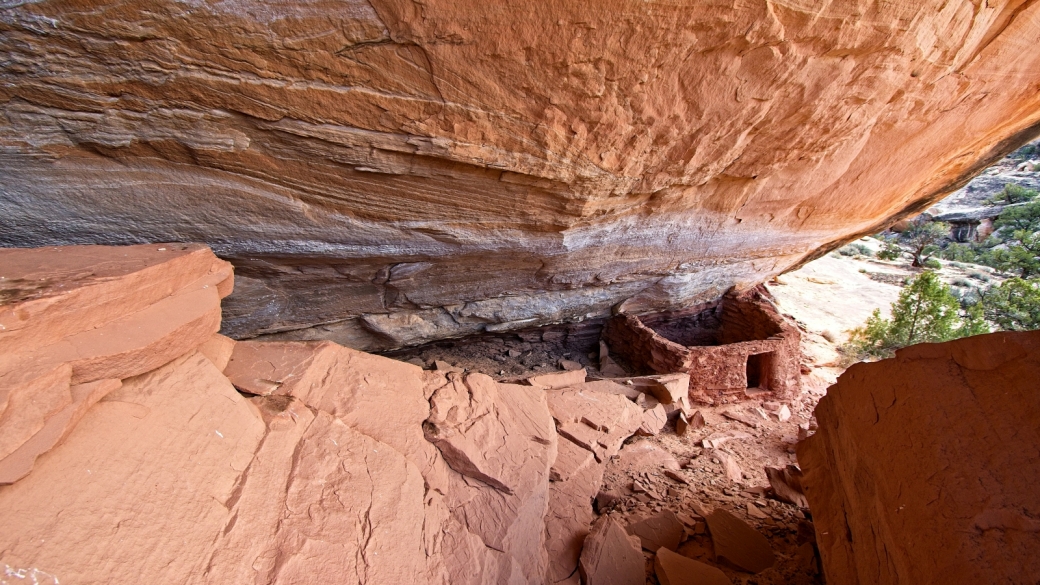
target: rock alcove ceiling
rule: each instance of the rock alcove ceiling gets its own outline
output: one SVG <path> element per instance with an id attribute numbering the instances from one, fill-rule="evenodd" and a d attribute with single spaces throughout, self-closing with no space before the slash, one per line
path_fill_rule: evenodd
<path id="1" fill-rule="evenodd" d="M 385 349 L 440 338 L 607 315 L 614 309 L 640 313 L 714 301 L 730 288 L 746 289 L 840 244 L 928 206 L 1038 131 L 1040 108 L 1040 5 L 1032 0 L 855 2 L 745 1 L 678 4 L 572 1 L 495 4 L 461 1 L 81 1 L 0 3 L 0 246 L 33 246 L 79 243 L 204 242 L 236 266 L 236 290 L 224 303 L 223 331 L 234 337 L 327 338 L 360 349 Z"/>

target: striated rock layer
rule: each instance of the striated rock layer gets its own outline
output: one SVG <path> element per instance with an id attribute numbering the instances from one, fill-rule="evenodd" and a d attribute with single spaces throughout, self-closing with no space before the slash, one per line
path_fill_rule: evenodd
<path id="1" fill-rule="evenodd" d="M 660 5 L 629 1 L 489 4 L 469 1 L 199 1 L 78 0 L 3 3 L 0 18 L 0 246 L 167 241 L 204 241 L 237 266 L 239 290 L 225 303 L 225 333 L 237 337 L 271 333 L 299 339 L 329 338 L 357 348 L 388 348 L 440 337 L 606 314 L 613 305 L 637 312 L 716 299 L 731 286 L 748 287 L 827 248 L 927 205 L 1033 134 L 1040 119 L 1040 4 L 1030 0 L 901 0 L 880 3 L 784 1 Z"/>
<path id="2" fill-rule="evenodd" d="M 1036 380 L 1040 379 L 1040 332 L 989 334 L 941 344 L 923 344 L 899 351 L 894 359 L 852 366 L 815 408 L 820 430 L 798 446 L 798 459 L 805 473 L 801 483 L 813 514 L 817 540 L 828 582 L 840 585 L 1020 583 L 1040 583 L 1040 458 L 1038 454 L 1040 403 Z"/>

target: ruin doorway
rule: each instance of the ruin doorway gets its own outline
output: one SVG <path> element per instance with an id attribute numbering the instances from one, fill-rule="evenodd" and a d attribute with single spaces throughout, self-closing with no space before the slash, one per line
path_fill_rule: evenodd
<path id="1" fill-rule="evenodd" d="M 774 352 L 768 352 L 766 353 L 747 355 L 746 372 L 747 388 L 752 389 L 756 389 L 769 390 L 771 376 L 774 358 Z"/>

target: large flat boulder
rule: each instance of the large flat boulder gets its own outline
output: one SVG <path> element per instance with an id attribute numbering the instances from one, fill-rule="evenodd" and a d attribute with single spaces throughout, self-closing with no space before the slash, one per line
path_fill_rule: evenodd
<path id="1" fill-rule="evenodd" d="M 844 584 L 947 583 L 1031 583 L 1040 579 L 1040 560 L 1037 544 L 1040 533 L 1040 459 L 1036 456 L 1040 437 L 1040 394 L 1035 383 L 1040 377 L 1040 332 L 988 334 L 940 344 L 924 344 L 898 351 L 894 359 L 853 366 L 830 388 L 815 410 L 819 431 L 798 445 L 798 460 L 804 472 L 801 482 L 816 525 L 816 536 L 828 582 Z"/>
<path id="2" fill-rule="evenodd" d="M 214 336 L 220 327 L 221 298 L 230 294 L 233 284 L 232 265 L 215 257 L 205 245 L 157 244 L 119 247 L 93 246 L 0 250 L 0 412 L 0 484 L 13 482 L 28 473 L 36 456 L 60 442 L 91 405 L 119 385 L 118 380 L 144 374 L 190 352 Z"/>
<path id="3" fill-rule="evenodd" d="M 427 440 L 437 446 L 447 464 L 465 480 L 456 483 L 447 501 L 452 514 L 487 546 L 508 556 L 500 561 L 500 569 L 493 581 L 504 583 L 517 578 L 529 583 L 539 583 L 544 577 L 548 560 L 544 545 L 544 522 L 549 496 L 549 472 L 557 452 L 557 438 L 542 389 L 536 387 L 497 383 L 486 375 L 449 373 L 445 384 L 434 391 L 430 399 L 430 416 L 423 425 Z"/>
<path id="4" fill-rule="evenodd" d="M 645 417 L 644 410 L 622 395 L 588 388 L 584 383 L 577 386 L 546 390 L 545 394 L 549 408 L 561 436 L 594 454 L 598 462 L 602 463 L 619 452 L 624 441 L 643 425 Z"/>
<path id="5" fill-rule="evenodd" d="M 123 581 L 185 583 L 202 578 L 216 538 L 234 522 L 233 503 L 237 487 L 264 435 L 264 425 L 251 406 L 204 357 L 196 353 L 129 381 L 89 410 L 64 443 L 39 457 L 32 473 L 12 485 L 0 487 L 0 549 L 5 563 L 14 570 L 37 568 L 63 582 L 108 583 Z"/>
<path id="6" fill-rule="evenodd" d="M 554 481 L 549 485 L 549 501 L 545 519 L 545 545 L 549 562 L 546 580 L 550 583 L 578 583 L 578 563 L 584 542 L 596 517 L 592 503 L 603 482 L 605 466 L 590 460 L 592 455 L 585 451 L 590 456 L 586 465 L 565 479 Z M 570 442 L 562 439 L 558 442 L 562 450 Z"/>

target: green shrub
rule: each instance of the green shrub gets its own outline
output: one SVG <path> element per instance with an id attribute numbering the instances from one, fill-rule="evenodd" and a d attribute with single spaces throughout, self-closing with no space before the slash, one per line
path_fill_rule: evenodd
<path id="1" fill-rule="evenodd" d="M 992 278 L 987 274 L 979 270 L 976 270 L 969 272 L 968 277 L 982 282 L 989 282 Z"/>
<path id="2" fill-rule="evenodd" d="M 876 257 L 882 260 L 887 260 L 892 261 L 897 260 L 903 255 L 903 249 L 898 245 L 892 242 L 885 242 L 884 246 L 877 252 Z"/>
<path id="3" fill-rule="evenodd" d="M 1031 189 L 1012 183 L 1007 183 L 1003 190 L 986 199 L 984 203 L 995 205 L 1003 205 L 1027 202 L 1033 200 L 1039 193 L 1035 190 Z"/>
<path id="4" fill-rule="evenodd" d="M 838 253 L 843 256 L 855 256 L 859 255 L 868 256 L 874 255 L 872 249 L 868 246 L 864 244 L 856 242 L 853 242 L 839 249 Z"/>
<path id="5" fill-rule="evenodd" d="M 892 306 L 892 319 L 881 318 L 880 310 L 876 310 L 863 326 L 850 332 L 850 340 L 842 349 L 843 354 L 857 361 L 891 357 L 897 349 L 918 343 L 931 342 L 940 342 L 990 331 L 981 310 L 971 306 L 961 314 L 961 305 L 948 288 L 933 271 L 925 271 L 909 282 L 901 292 L 897 301 Z"/>
<path id="6" fill-rule="evenodd" d="M 942 268 L 941 263 L 936 259 L 930 257 L 923 261 L 922 266 L 926 268 L 931 269 L 938 270 Z"/>
<path id="7" fill-rule="evenodd" d="M 965 262 L 972 263 L 976 261 L 977 254 L 974 248 L 971 244 L 965 244 L 953 242 L 940 252 L 939 256 L 947 260 L 951 261 L 950 265 L 960 267 L 959 264 Z"/>
<path id="8" fill-rule="evenodd" d="M 1000 330 L 1015 331 L 1032 330 L 1040 328 L 1040 279 L 1024 279 L 1015 277 L 1009 279 L 998 285 L 989 288 L 981 297 L 981 302 L 976 305 L 985 315 L 986 319 L 997 325 Z"/>

